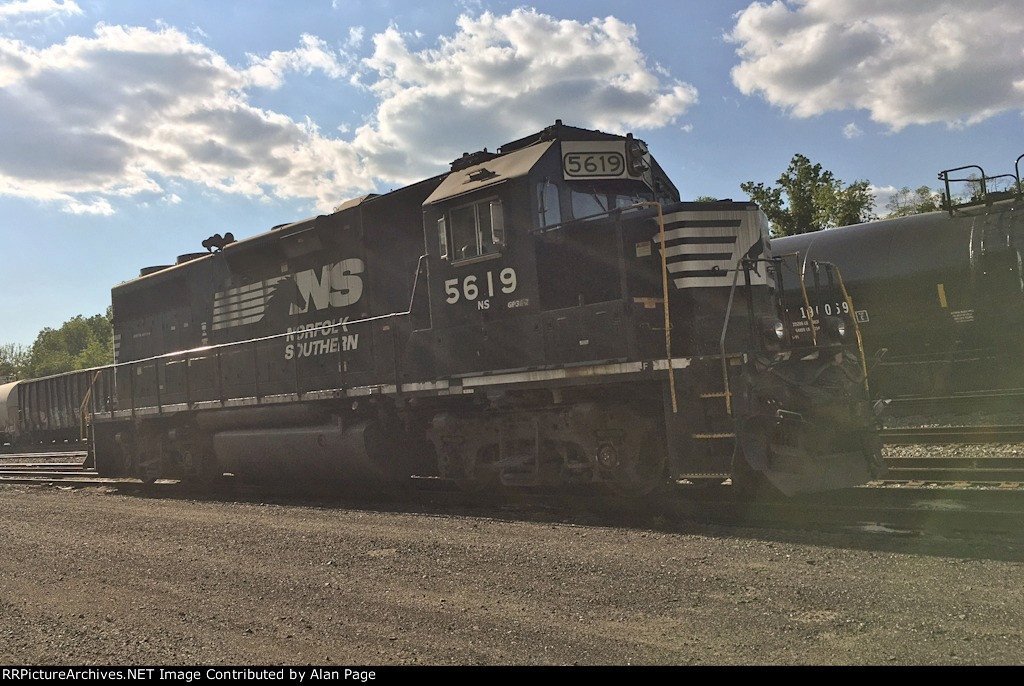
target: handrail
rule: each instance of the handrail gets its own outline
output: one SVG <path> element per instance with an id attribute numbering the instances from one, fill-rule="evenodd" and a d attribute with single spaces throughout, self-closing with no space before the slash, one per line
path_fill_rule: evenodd
<path id="1" fill-rule="evenodd" d="M 663 210 L 661 203 L 648 201 L 643 201 L 620 209 L 627 209 L 643 207 L 657 207 L 661 256 L 661 268 L 663 295 L 663 303 L 665 338 L 666 359 L 669 378 L 670 394 L 673 414 L 678 414 L 678 406 L 671 350 L 671 328 L 666 243 Z"/>
<path id="2" fill-rule="evenodd" d="M 802 296 L 804 302 L 806 319 L 808 320 L 813 345 L 817 346 L 817 334 L 814 322 L 814 312 L 810 303 L 807 291 L 805 278 L 808 255 L 805 254 L 801 263 L 801 268 L 798 275 Z M 800 253 L 796 253 L 798 257 Z"/>
<path id="3" fill-rule="evenodd" d="M 1024 160 L 1024 153 L 1016 159 L 1015 164 L 1015 176 L 1017 184 L 1016 187 L 1016 194 L 1019 199 L 1024 192 L 1024 186 L 1022 186 L 1021 176 L 1020 171 L 1020 163 L 1023 158 Z"/>
<path id="4" fill-rule="evenodd" d="M 723 380 L 723 390 L 725 395 L 726 411 L 728 416 L 732 416 L 731 399 L 731 387 L 729 383 L 727 357 L 725 349 L 725 342 L 730 321 L 731 321 L 731 313 L 741 264 L 745 258 L 741 258 L 736 262 L 736 267 L 733 271 L 733 281 L 731 285 L 722 331 L 720 337 L 719 346 L 720 358 Z"/>
<path id="5" fill-rule="evenodd" d="M 1016 159 L 1013 173 L 987 175 L 982 167 L 978 165 L 969 165 L 940 171 L 938 177 L 944 184 L 945 192 L 942 197 L 942 206 L 952 217 L 955 209 L 980 204 L 990 204 L 998 200 L 1005 199 L 1010 195 L 1010 191 L 990 191 L 988 187 L 991 181 L 999 179 L 1012 179 L 1014 186 L 1011 194 L 1019 200 L 1024 192 L 1021 182 L 1020 164 L 1024 154 Z M 981 194 L 964 202 L 955 203 L 952 195 L 951 182 L 970 182 L 979 183 Z M 962 178 L 953 178 L 951 173 L 971 169 L 977 170 L 980 175 L 973 177 L 969 175 Z"/>
<path id="6" fill-rule="evenodd" d="M 986 176 L 983 168 L 978 165 L 968 165 L 945 170 L 939 172 L 938 178 L 944 182 L 945 192 L 943 199 L 945 208 L 947 209 L 951 217 L 955 207 L 950 186 L 950 182 L 956 182 L 977 180 L 980 184 L 982 197 L 987 196 L 986 183 Z M 950 173 L 970 169 L 977 169 L 981 176 L 973 180 L 969 176 L 964 178 L 951 178 Z"/>
<path id="7" fill-rule="evenodd" d="M 95 384 L 104 368 L 101 368 L 96 370 L 90 382 L 89 387 L 84 395 L 79 407 L 80 440 L 85 440 L 87 437 L 87 428 L 89 424 L 88 417 L 85 412 L 86 406 L 90 401 Z"/>
<path id="8" fill-rule="evenodd" d="M 839 267 L 831 263 L 825 263 L 830 265 L 835 271 L 840 290 L 849 308 L 851 321 L 853 326 L 857 341 L 859 355 L 861 363 L 863 378 L 863 383 L 865 390 L 870 396 L 870 392 L 868 380 L 868 373 L 864 348 L 861 331 L 857 319 L 852 298 L 846 289 Z"/>

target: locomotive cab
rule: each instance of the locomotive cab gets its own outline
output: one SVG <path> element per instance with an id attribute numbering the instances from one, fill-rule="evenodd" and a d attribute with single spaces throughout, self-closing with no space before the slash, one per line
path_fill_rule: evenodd
<path id="1" fill-rule="evenodd" d="M 564 126 L 559 122 L 537 136 L 504 145 L 497 153 L 478 152 L 453 161 L 453 171 L 424 202 L 425 243 L 430 267 L 431 320 L 441 375 L 629 357 L 634 351 L 623 327 L 622 310 L 607 305 L 624 301 L 622 238 L 614 210 L 640 202 L 678 201 L 678 193 L 639 140 Z"/>

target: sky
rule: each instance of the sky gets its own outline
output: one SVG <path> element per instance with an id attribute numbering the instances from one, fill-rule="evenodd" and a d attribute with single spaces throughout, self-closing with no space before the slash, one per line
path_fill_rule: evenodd
<path id="1" fill-rule="evenodd" d="M 447 171 L 449 162 L 465 152 L 500 146 L 561 119 L 567 124 L 643 138 L 686 200 L 701 196 L 741 199 L 744 180 L 773 184 L 797 152 L 848 182 L 870 181 L 879 215 L 895 188 L 939 187 L 938 171 L 975 163 L 990 174 L 1011 172 L 1024 147 L 1024 0 L 542 0 L 527 4 L 495 0 L 0 0 L 0 342 L 30 346 L 41 329 L 106 311 L 112 286 L 135 277 L 146 266 L 172 263 L 216 232 L 248 238 L 276 225 L 327 212 L 349 198 L 392 189 Z"/>

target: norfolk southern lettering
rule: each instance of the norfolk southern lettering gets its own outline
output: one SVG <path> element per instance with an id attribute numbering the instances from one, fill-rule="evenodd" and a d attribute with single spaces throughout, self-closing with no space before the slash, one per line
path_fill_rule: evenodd
<path id="1" fill-rule="evenodd" d="M 358 349 L 359 333 L 348 333 L 348 325 L 349 317 L 341 317 L 293 327 L 288 327 L 284 357 L 288 360 L 332 353 L 352 351 Z"/>

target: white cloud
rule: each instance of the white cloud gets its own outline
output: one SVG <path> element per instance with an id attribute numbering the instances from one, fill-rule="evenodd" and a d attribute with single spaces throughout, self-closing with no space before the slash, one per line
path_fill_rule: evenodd
<path id="1" fill-rule="evenodd" d="M 728 38 L 737 43 L 741 61 L 732 71 L 733 82 L 745 95 L 760 94 L 769 102 L 802 117 L 851 108 L 868 110 L 874 120 L 897 130 L 909 125 L 942 122 L 955 127 L 972 125 L 1007 110 L 1024 110 L 1024 17 L 1019 0 L 831 0 L 776 0 L 754 3 L 736 15 L 736 24 Z"/>
<path id="2" fill-rule="evenodd" d="M 852 139 L 857 137 L 863 134 L 862 130 L 855 123 L 851 122 L 844 126 L 842 131 L 845 138 Z"/>
<path id="3" fill-rule="evenodd" d="M 0 5 L 0 21 L 15 18 L 37 15 L 55 16 L 64 15 L 83 15 L 81 8 L 72 0 L 17 0 Z"/>
<path id="4" fill-rule="evenodd" d="M 394 27 L 374 36 L 374 54 L 364 62 L 369 76 L 362 81 L 381 99 L 374 121 L 356 130 L 355 144 L 369 155 L 371 170 L 383 177 L 408 181 L 431 172 L 452 158 L 452 153 L 496 141 L 509 140 L 565 117 L 568 124 L 617 132 L 658 128 L 671 124 L 697 101 L 697 90 L 687 83 L 662 78 L 656 68 L 648 65 L 637 44 L 636 28 L 613 17 L 582 22 L 558 19 L 526 9 L 517 9 L 506 15 L 460 16 L 456 34 L 442 37 L 436 48 L 413 51 L 407 43 L 410 39 Z"/>
<path id="5" fill-rule="evenodd" d="M 5 143 L 0 148 L 0 193 L 62 203 L 75 194 L 102 194 L 112 197 L 162 192 L 162 179 L 184 179 L 219 191 L 286 198 L 313 198 L 321 208 L 337 204 L 339 198 L 369 191 L 373 187 L 350 143 L 324 137 L 315 126 L 249 105 L 244 89 L 254 83 L 252 68 L 262 67 L 267 74 L 320 69 L 332 76 L 342 72 L 318 40 L 306 37 L 297 50 L 272 55 L 248 70 L 235 69 L 220 56 L 172 27 L 157 31 L 141 28 L 99 25 L 92 37 L 76 36 L 41 50 L 0 38 L 0 121 L 4 121 Z"/>
<path id="6" fill-rule="evenodd" d="M 875 211 L 883 216 L 889 211 L 885 209 L 894 195 L 901 190 L 891 185 L 885 186 L 877 186 L 871 185 L 868 190 L 874 195 L 875 201 Z"/>
<path id="7" fill-rule="evenodd" d="M 634 27 L 611 17 L 584 22 L 558 20 L 526 9 L 504 15 L 461 16 L 455 34 L 441 37 L 436 48 L 415 52 L 406 45 L 409 37 L 393 27 L 373 37 L 374 54 L 362 64 L 313 35 L 302 35 L 298 47 L 250 57 L 248 65 L 234 66 L 192 34 L 160 24 L 156 29 L 100 24 L 91 36 L 73 36 L 42 49 L 0 36 L 0 115 L 5 135 L 0 151 L 0 194 L 59 203 L 71 212 L 105 214 L 114 211 L 109 199 L 132 198 L 141 203 L 151 195 L 173 202 L 166 185 L 182 180 L 216 192 L 237 193 L 260 198 L 312 199 L 321 211 L 387 183 L 412 181 L 438 172 L 463 151 L 501 143 L 539 129 L 564 116 L 569 124 L 620 132 L 669 126 L 696 101 L 696 89 L 646 65 Z M 313 120 L 300 121 L 250 104 L 250 89 L 273 88 L 315 72 L 337 81 L 342 89 L 352 80 L 378 98 L 375 116 L 344 139 L 344 125 L 325 134 Z"/>
<path id="8" fill-rule="evenodd" d="M 98 198 L 88 203 L 80 202 L 76 200 L 69 200 L 61 210 L 67 213 L 81 215 L 97 215 L 108 216 L 114 214 L 114 209 L 106 199 L 102 198 Z"/>
<path id="9" fill-rule="evenodd" d="M 357 26 L 349 28 L 349 36 L 345 44 L 345 47 L 354 49 L 361 46 L 364 38 L 365 28 L 361 26 Z"/>
<path id="10" fill-rule="evenodd" d="M 343 62 L 344 56 L 331 50 L 323 40 L 308 34 L 302 34 L 301 39 L 302 47 L 287 51 L 274 51 L 267 57 L 250 56 L 251 65 L 245 72 L 247 78 L 252 84 L 268 88 L 276 88 L 282 85 L 285 75 L 290 72 L 297 72 L 309 75 L 315 70 L 320 70 L 330 78 L 344 78 L 348 73 L 348 68 Z"/>

